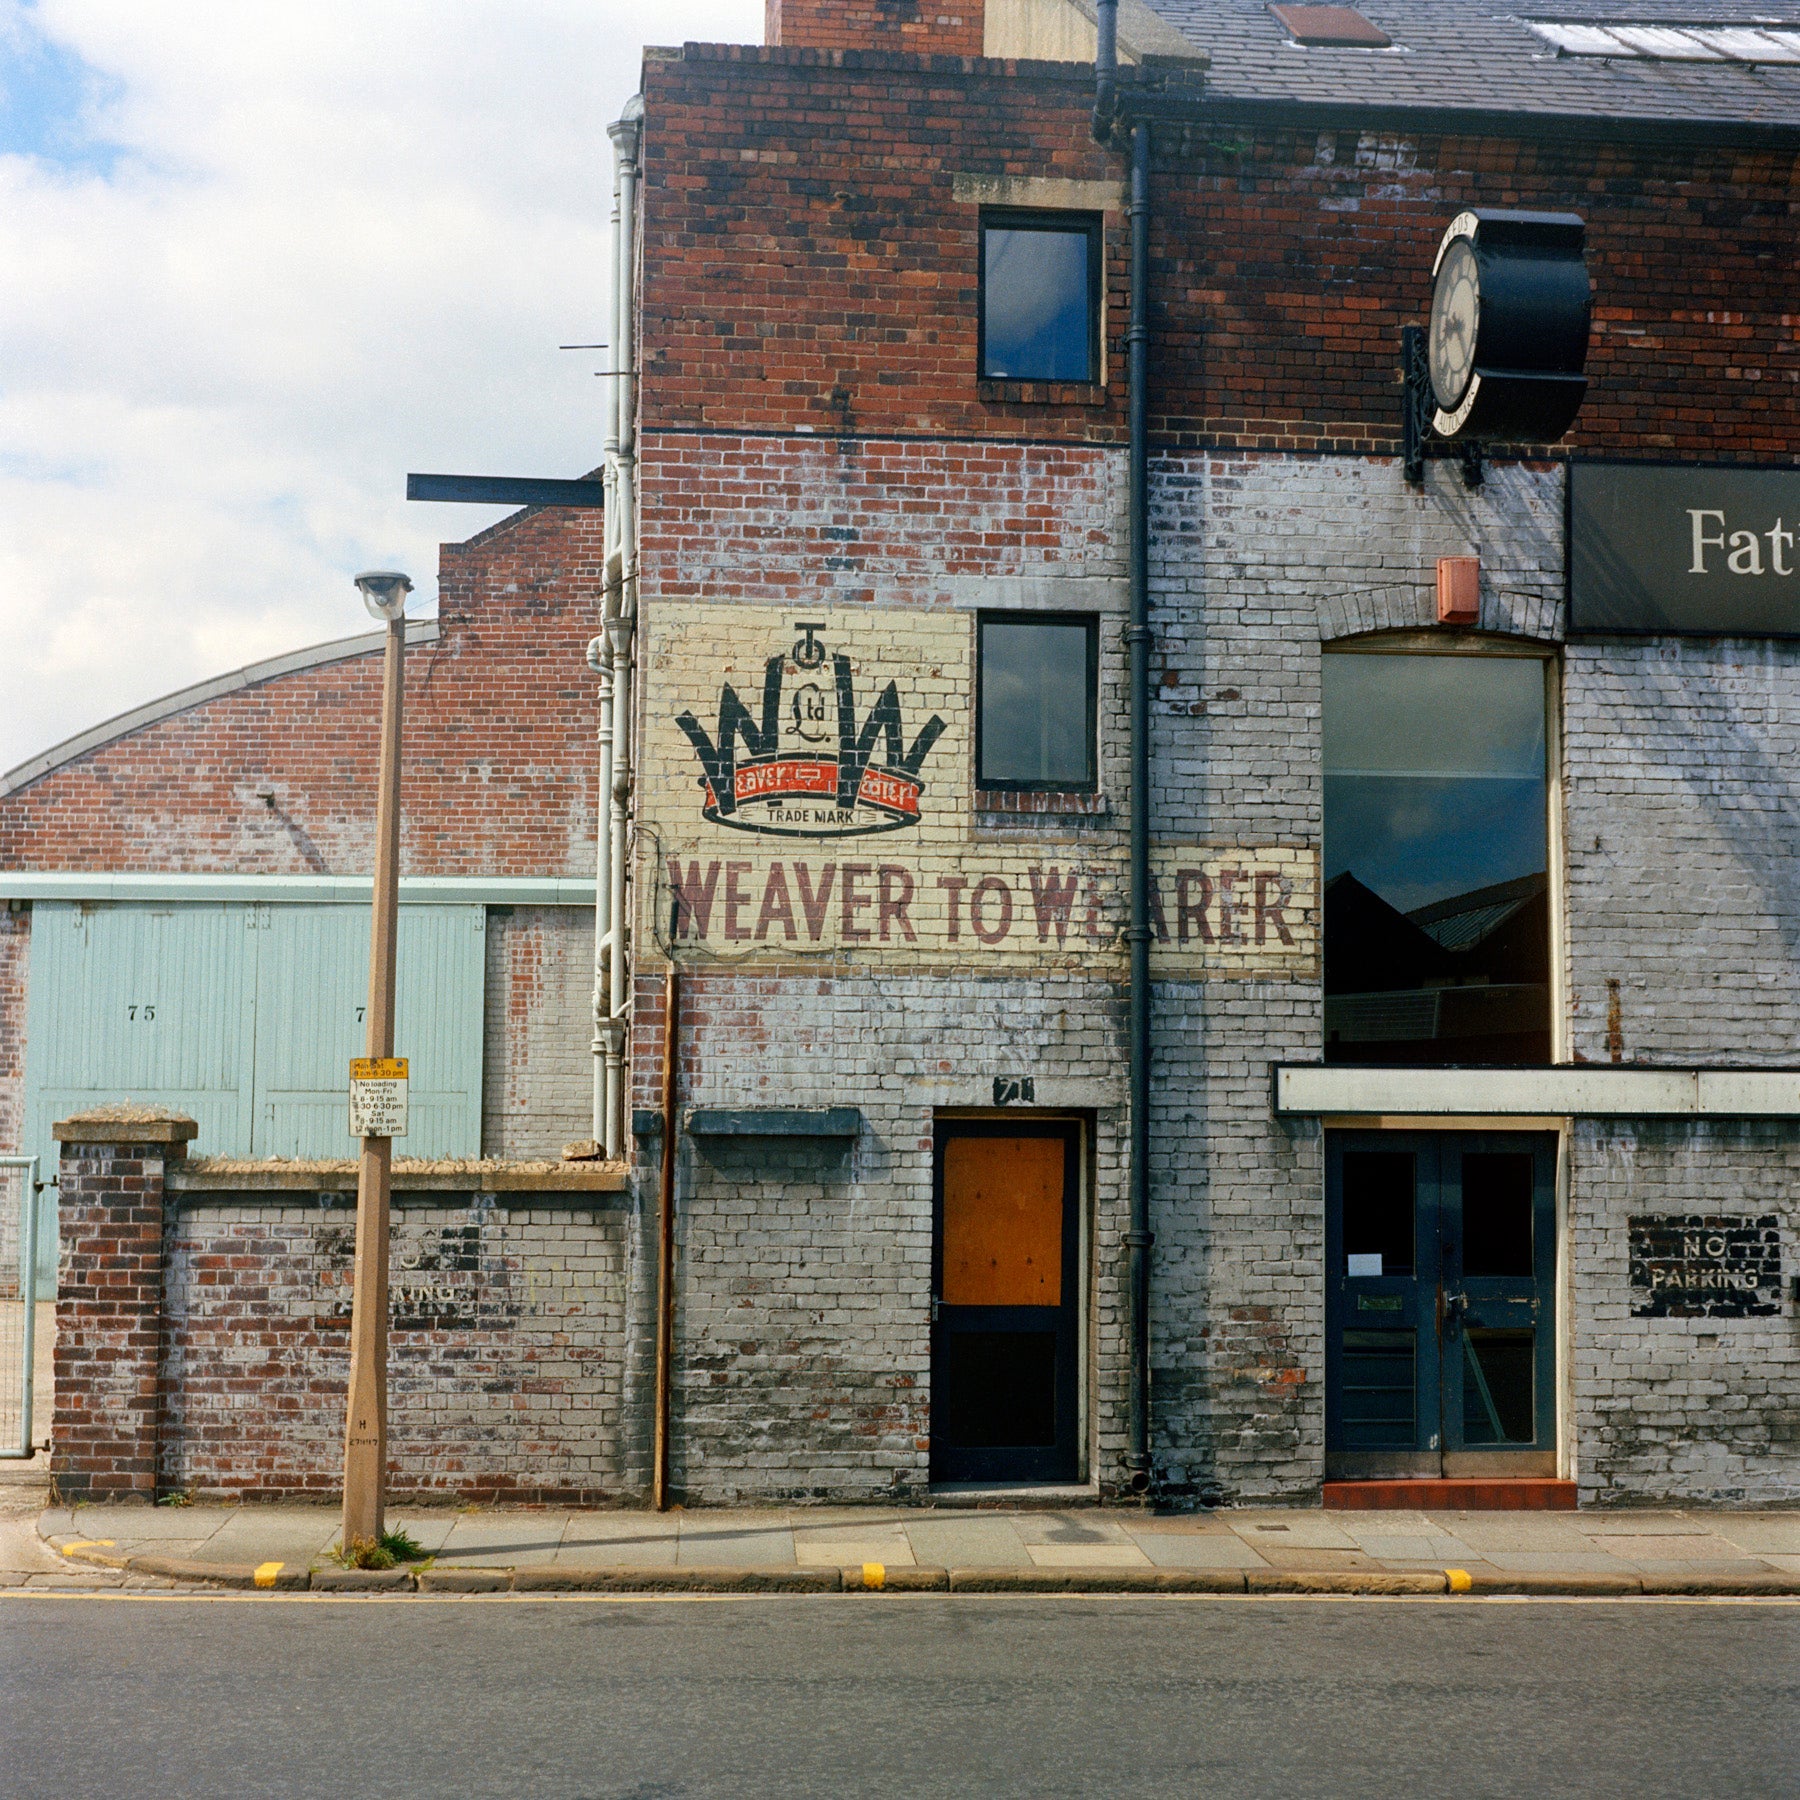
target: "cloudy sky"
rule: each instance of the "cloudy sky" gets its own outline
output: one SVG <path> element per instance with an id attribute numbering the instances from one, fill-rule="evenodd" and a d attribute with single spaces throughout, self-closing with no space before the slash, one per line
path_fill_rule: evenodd
<path id="1" fill-rule="evenodd" d="M 482 529 L 499 510 L 405 503 L 407 470 L 578 475 L 600 460 L 598 356 L 556 347 L 603 338 L 611 153 L 605 130 L 635 87 L 644 42 L 761 41 L 762 0 L 0 0 L 0 770 L 118 711 L 263 656 L 370 627 L 349 578 L 365 566 L 405 567 L 416 580 L 415 611 L 435 607 L 436 543 Z"/>

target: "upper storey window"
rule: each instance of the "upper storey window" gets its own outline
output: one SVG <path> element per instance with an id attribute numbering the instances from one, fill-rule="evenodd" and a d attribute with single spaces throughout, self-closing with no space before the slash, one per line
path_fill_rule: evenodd
<path id="1" fill-rule="evenodd" d="M 1096 743 L 1098 627 L 1093 617 L 983 616 L 978 625 L 977 782 L 981 789 L 1092 792 L 1096 787 Z"/>
<path id="2" fill-rule="evenodd" d="M 1091 383 L 1098 380 L 1101 273 L 1101 220 L 1095 215 L 985 212 L 981 219 L 980 375 L 987 379 Z"/>

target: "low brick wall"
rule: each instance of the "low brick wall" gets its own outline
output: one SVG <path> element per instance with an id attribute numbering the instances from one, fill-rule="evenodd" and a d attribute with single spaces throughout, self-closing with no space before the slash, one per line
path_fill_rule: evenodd
<path id="1" fill-rule="evenodd" d="M 584 1205 L 556 1195 L 505 1196 L 415 1195 L 394 1209 L 391 1256 L 389 1371 L 389 1489 L 391 1496 L 610 1504 L 638 1498 L 627 1441 L 626 1363 L 629 1214 L 609 1195 Z M 167 1223 L 161 1475 L 164 1486 L 218 1498 L 328 1497 L 341 1490 L 355 1211 L 333 1194 L 317 1200 L 224 1192 L 177 1196 Z"/>
<path id="2" fill-rule="evenodd" d="M 179 1136 L 141 1142 L 117 1134 L 151 1127 L 90 1119 L 65 1122 L 53 1475 L 61 1499 L 146 1498 L 176 1490 L 215 1500 L 331 1499 L 341 1488 L 355 1218 L 353 1166 L 188 1162 Z M 637 1503 L 647 1486 L 650 1393 L 631 1347 L 646 1342 L 653 1270 L 622 1169 L 513 1165 L 407 1169 L 396 1169 L 390 1283 L 389 1498 L 495 1500 L 591 1505 Z"/>

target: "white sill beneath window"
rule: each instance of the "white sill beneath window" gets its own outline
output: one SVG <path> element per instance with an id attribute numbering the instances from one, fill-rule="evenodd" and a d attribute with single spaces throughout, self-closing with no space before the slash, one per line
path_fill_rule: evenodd
<path id="1" fill-rule="evenodd" d="M 974 799 L 974 812 L 983 815 L 1013 817 L 1051 816 L 1103 816 L 1109 812 L 1108 799 L 1104 793 L 1081 791 L 1002 790 L 977 790 Z"/>

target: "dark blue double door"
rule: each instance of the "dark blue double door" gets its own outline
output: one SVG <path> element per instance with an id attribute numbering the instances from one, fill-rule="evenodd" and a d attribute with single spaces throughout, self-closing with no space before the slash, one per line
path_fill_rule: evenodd
<path id="1" fill-rule="evenodd" d="M 1327 1476 L 1336 1479 L 1555 1474 L 1555 1137 L 1549 1134 L 1327 1133 Z"/>

